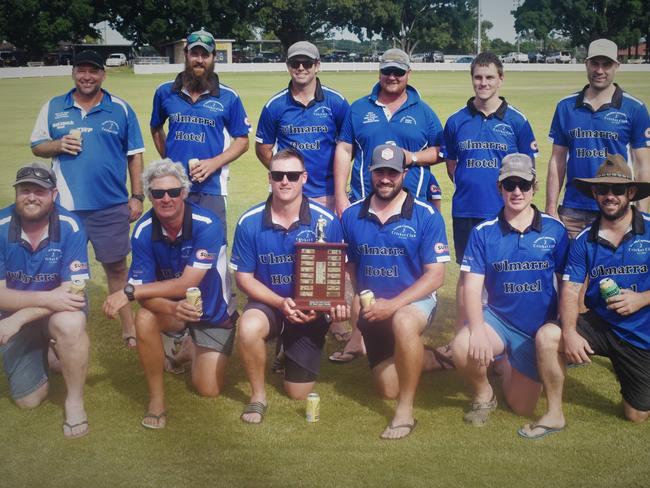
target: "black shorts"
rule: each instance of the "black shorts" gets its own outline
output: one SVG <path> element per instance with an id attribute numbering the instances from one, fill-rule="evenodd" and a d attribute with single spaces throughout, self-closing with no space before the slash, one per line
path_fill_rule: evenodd
<path id="1" fill-rule="evenodd" d="M 369 322 L 360 316 L 358 322 L 358 328 L 362 334 L 366 349 L 367 357 L 370 369 L 372 369 L 382 362 L 394 356 L 395 344 L 395 339 L 392 327 L 392 317 L 383 321 Z"/>
<path id="2" fill-rule="evenodd" d="M 611 360 L 614 371 L 621 386 L 621 393 L 625 401 L 633 408 L 640 411 L 650 411 L 650 350 L 646 350 L 635 347 L 615 334 L 608 323 L 593 312 L 589 311 L 579 316 L 577 327 L 579 334 L 586 339 L 596 355 L 607 357 Z"/>
<path id="3" fill-rule="evenodd" d="M 483 222 L 486 219 L 480 218 L 458 218 L 454 217 L 452 222 L 453 228 L 453 235 L 456 263 L 461 265 L 465 251 L 472 229 L 477 225 Z"/>
<path id="4" fill-rule="evenodd" d="M 284 320 L 283 314 L 279 310 L 258 302 L 250 302 L 244 307 L 244 312 L 249 309 L 257 309 L 265 314 L 270 324 L 270 331 L 267 340 L 271 340 L 277 337 L 281 337 L 285 358 L 285 374 L 284 379 L 289 382 L 298 383 L 307 383 L 315 381 L 320 370 L 321 353 L 325 342 L 325 337 L 330 325 L 323 316 L 308 324 L 293 324 Z"/>

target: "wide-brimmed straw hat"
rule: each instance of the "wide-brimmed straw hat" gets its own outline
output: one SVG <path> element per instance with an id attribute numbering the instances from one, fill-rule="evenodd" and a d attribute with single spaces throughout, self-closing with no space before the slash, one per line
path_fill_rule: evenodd
<path id="1" fill-rule="evenodd" d="M 628 186 L 635 186 L 637 189 L 636 195 L 630 200 L 634 201 L 643 199 L 650 196 L 650 182 L 637 182 L 633 179 L 631 171 L 626 161 L 621 155 L 615 154 L 608 154 L 607 159 L 602 163 L 597 172 L 595 177 L 591 178 L 575 178 L 574 183 L 577 189 L 587 196 L 593 198 L 591 186 L 599 184 L 624 184 Z"/>

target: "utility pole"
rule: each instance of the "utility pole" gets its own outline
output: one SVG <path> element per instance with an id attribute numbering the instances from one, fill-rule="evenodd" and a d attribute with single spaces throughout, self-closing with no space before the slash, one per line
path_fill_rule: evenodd
<path id="1" fill-rule="evenodd" d="M 478 0 L 477 21 L 477 54 L 480 54 L 481 50 L 481 0 Z"/>

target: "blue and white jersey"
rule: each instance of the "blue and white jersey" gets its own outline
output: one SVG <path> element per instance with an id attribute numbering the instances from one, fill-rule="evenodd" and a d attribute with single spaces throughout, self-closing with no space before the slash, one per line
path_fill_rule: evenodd
<path id="1" fill-rule="evenodd" d="M 455 190 L 452 203 L 452 216 L 459 218 L 490 218 L 497 214 L 503 205 L 503 200 L 497 189 L 497 182 L 502 159 L 508 154 L 517 152 L 529 155 L 534 160 L 538 152 L 537 145 L 532 129 L 526 117 L 503 99 L 501 104 L 495 112 L 487 116 L 475 108 L 472 97 L 468 100 L 467 105 L 450 116 L 445 125 L 442 153 L 445 158 L 457 161 L 454 177 Z"/>
<path id="2" fill-rule="evenodd" d="M 227 270 L 226 241 L 218 217 L 210 211 L 186 201 L 184 217 L 181 233 L 172 242 L 168 237 L 153 210 L 149 210 L 136 224 L 132 236 L 132 262 L 129 273 L 129 282 L 135 285 L 161 281 L 180 277 L 187 266 L 207 271 L 199 285 L 203 303 L 203 313 L 201 321 L 213 324 L 220 324 L 229 318 L 235 312 L 236 302 L 232 300 L 230 281 Z"/>
<path id="3" fill-rule="evenodd" d="M 126 102 L 104 90 L 101 102 L 86 113 L 75 101 L 73 97 L 74 89 L 64 95 L 53 98 L 42 106 L 31 135 L 31 148 L 44 142 L 60 139 L 74 129 L 80 130 L 82 137 L 82 150 L 78 155 L 60 154 L 52 159 L 53 169 L 57 177 L 58 201 L 67 210 L 99 210 L 128 202 L 128 194 L 126 186 L 127 176 L 127 157 L 144 152 L 144 144 L 136 114 Z"/>
<path id="4" fill-rule="evenodd" d="M 182 85 L 181 73 L 173 80 L 159 85 L 154 96 L 150 127 L 158 128 L 168 121 L 168 128 L 165 146 L 166 156 L 176 162 L 180 162 L 188 173 L 188 161 L 193 158 L 206 159 L 214 157 L 224 152 L 229 147 L 231 138 L 247 136 L 251 127 L 240 98 L 234 90 L 220 83 L 216 73 L 212 81 L 212 88 L 203 94 L 193 103 L 191 98 Z M 193 182 L 191 192 L 199 192 L 216 195 L 227 195 L 227 184 L 230 165 L 224 165 L 202 182 Z"/>
<path id="5" fill-rule="evenodd" d="M 73 280 L 88 280 L 90 276 L 87 252 L 87 237 L 78 219 L 70 212 L 56 205 L 50 215 L 47 233 L 35 251 L 23 234 L 19 217 L 15 212 L 15 204 L 0 210 L 0 280 L 5 281 L 7 289 L 38 291 L 49 291 L 58 287 L 61 283 Z M 0 310 L 0 317 L 4 314 Z"/>
<path id="6" fill-rule="evenodd" d="M 366 289 L 372 290 L 377 298 L 391 299 L 415 283 L 424 273 L 424 265 L 428 264 L 449 262 L 450 259 L 443 218 L 432 206 L 413 197 L 408 192 L 400 213 L 390 217 L 383 225 L 369 207 L 372 195 L 351 205 L 343 214 L 342 219 L 345 240 L 348 244 L 348 260 L 356 265 L 357 292 Z"/>
<path id="7" fill-rule="evenodd" d="M 644 103 L 625 92 L 617 85 L 611 103 L 604 105 L 594 112 L 589 104 L 584 101 L 585 92 L 588 87 L 561 100 L 556 107 L 549 134 L 549 139 L 553 144 L 568 148 L 568 157 L 566 171 L 566 188 L 562 205 L 570 208 L 593 211 L 599 211 L 595 201 L 581 193 L 574 185 L 574 178 L 591 178 L 595 176 L 598 169 L 609 153 L 619 154 L 631 161 L 629 149 L 650 147 L 650 116 Z"/>
<path id="8" fill-rule="evenodd" d="M 317 236 L 316 225 L 321 216 L 327 223 L 324 230 L 326 242 L 343 242 L 343 235 L 339 219 L 330 211 L 324 207 L 303 197 L 298 220 L 287 229 L 273 222 L 271 215 L 271 196 L 267 201 L 254 206 L 241 216 L 236 227 L 230 266 L 235 271 L 253 274 L 255 278 L 281 297 L 294 297 L 294 267 L 296 242 L 315 242 Z"/>
<path id="9" fill-rule="evenodd" d="M 421 98 L 418 92 L 412 86 L 407 86 L 407 100 L 392 116 L 377 99 L 381 87 L 377 83 L 370 94 L 357 100 L 351 105 L 340 133 L 339 140 L 351 144 L 355 155 L 351 175 L 351 196 L 353 201 L 365 198 L 372 192 L 371 178 L 368 170 L 372 157 L 372 153 L 375 147 L 382 144 L 391 144 L 411 152 L 420 151 L 433 146 L 439 147 L 442 143 L 442 126 L 436 114 Z M 406 175 L 404 185 L 416 198 L 426 199 L 429 166 L 417 166 L 411 168 Z"/>
<path id="10" fill-rule="evenodd" d="M 484 286 L 488 294 L 487 305 L 496 315 L 533 338 L 538 330 L 546 321 L 558 319 L 558 298 L 555 274 L 563 274 L 569 247 L 569 240 L 566 230 L 561 222 L 533 207 L 535 212 L 531 226 L 522 233 L 511 227 L 501 211 L 495 219 L 483 222 L 472 229 L 461 267 L 461 271 L 484 276 Z"/>
<path id="11" fill-rule="evenodd" d="M 632 227 L 618 247 L 614 246 L 604 238 L 599 236 L 600 217 L 590 226 L 584 229 L 572 243 L 563 280 L 575 283 L 583 283 L 585 278 L 589 278 L 585 299 L 586 306 L 611 326 L 613 332 L 622 339 L 639 348 L 650 350 L 650 306 L 646 306 L 631 315 L 623 316 L 607 308 L 605 300 L 600 296 L 599 282 L 606 277 L 615 281 L 621 289 L 630 289 L 638 293 L 650 290 L 650 215 L 638 211 L 632 207 L 634 213 Z"/>
<path id="12" fill-rule="evenodd" d="M 442 190 L 435 176 L 432 172 L 428 172 L 428 177 L 425 172 L 425 178 L 427 178 L 426 185 L 426 201 L 438 200 L 442 200 Z"/>
<path id="13" fill-rule="evenodd" d="M 306 106 L 295 100 L 291 93 L 291 81 L 288 88 L 273 96 L 262 109 L 256 133 L 256 142 L 263 144 L 276 144 L 277 151 L 290 147 L 299 150 L 305 159 L 305 165 L 308 176 L 307 182 L 303 188 L 304 195 L 311 198 L 334 194 L 333 164 L 337 138 L 347 112 L 349 105 L 343 95 L 321 84 L 318 78 L 314 99 Z"/>

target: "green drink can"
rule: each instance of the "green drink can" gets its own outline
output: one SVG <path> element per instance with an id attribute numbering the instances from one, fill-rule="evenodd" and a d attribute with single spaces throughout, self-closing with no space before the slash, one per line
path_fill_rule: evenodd
<path id="1" fill-rule="evenodd" d="M 610 278 L 605 278 L 600 281 L 599 285 L 600 289 L 600 293 L 602 297 L 605 301 L 609 298 L 616 295 L 620 294 L 620 289 L 616 282 Z"/>

